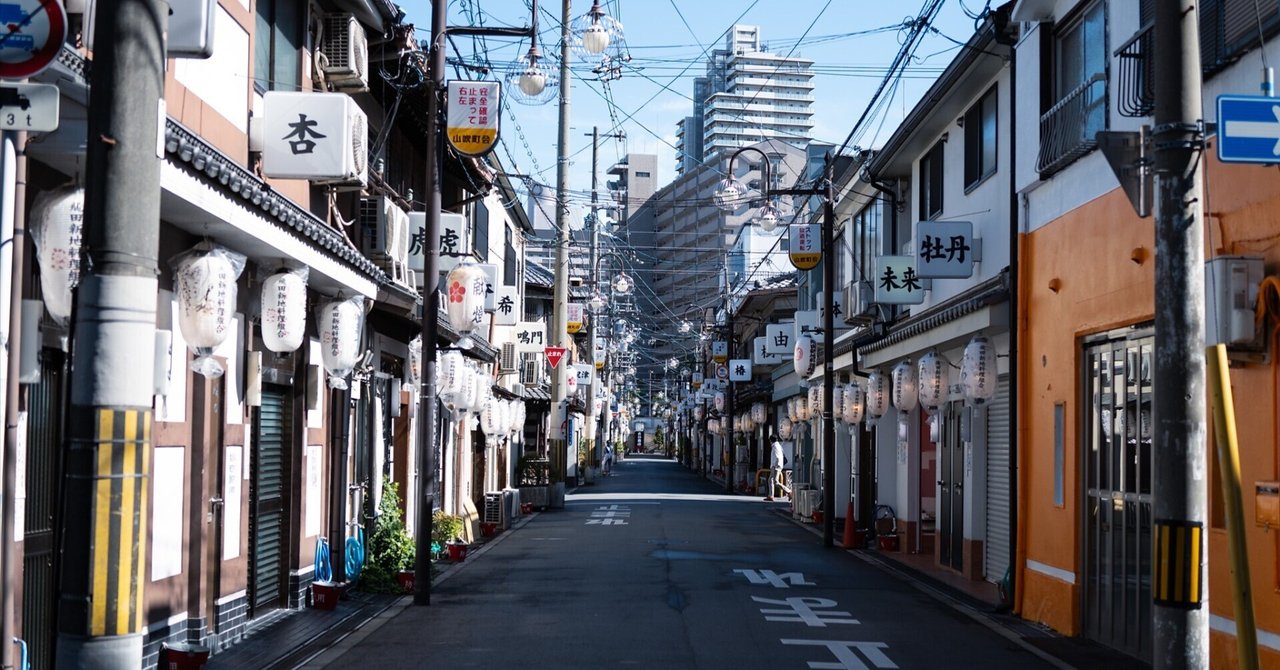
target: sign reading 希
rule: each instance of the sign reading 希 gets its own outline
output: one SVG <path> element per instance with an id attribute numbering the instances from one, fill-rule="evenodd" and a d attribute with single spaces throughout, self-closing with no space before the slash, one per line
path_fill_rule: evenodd
<path id="1" fill-rule="evenodd" d="M 966 278 L 972 276 L 977 244 L 974 238 L 972 222 L 920 221 L 918 225 L 917 271 L 920 278 Z"/>
<path id="2" fill-rule="evenodd" d="M 500 109 L 499 103 L 500 87 L 498 81 L 451 81 L 448 85 L 447 137 L 450 144 L 463 155 L 481 156 L 492 150 L 497 144 Z"/>

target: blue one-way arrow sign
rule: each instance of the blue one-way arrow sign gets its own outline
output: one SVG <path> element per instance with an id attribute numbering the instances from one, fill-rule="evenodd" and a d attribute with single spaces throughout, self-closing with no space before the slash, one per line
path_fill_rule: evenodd
<path id="1" fill-rule="evenodd" d="M 1218 116 L 1218 157 L 1223 162 L 1252 163 L 1280 163 L 1280 98 L 1260 96 L 1240 96 L 1222 95 L 1217 98 Z"/>

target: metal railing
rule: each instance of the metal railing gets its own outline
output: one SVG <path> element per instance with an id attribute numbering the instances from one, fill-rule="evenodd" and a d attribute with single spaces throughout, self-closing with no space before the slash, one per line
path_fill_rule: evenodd
<path id="1" fill-rule="evenodd" d="M 1115 51 L 1118 73 L 1117 109 L 1120 114 L 1127 117 L 1144 117 L 1152 114 L 1154 107 L 1154 74 L 1153 41 L 1154 37 L 1153 24 L 1149 23 Z"/>
<path id="2" fill-rule="evenodd" d="M 1097 73 L 1066 95 L 1040 118 L 1040 145 L 1036 168 L 1042 176 L 1047 176 L 1061 169 L 1096 148 L 1096 132 L 1106 129 L 1107 80 L 1104 73 Z"/>

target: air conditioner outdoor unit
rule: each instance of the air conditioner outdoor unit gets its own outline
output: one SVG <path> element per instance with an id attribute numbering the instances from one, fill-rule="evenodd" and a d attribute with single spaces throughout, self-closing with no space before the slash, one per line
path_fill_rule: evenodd
<path id="1" fill-rule="evenodd" d="M 326 78 L 336 88 L 351 91 L 365 91 L 368 87 L 368 55 L 367 38 L 363 28 L 353 14 L 346 13 L 327 14 L 324 20 L 324 29 L 319 49 L 322 57 L 321 68 Z"/>
<path id="2" fill-rule="evenodd" d="M 540 361 L 531 357 L 524 360 L 522 363 L 520 382 L 527 386 L 535 386 L 539 384 L 541 380 L 541 374 Z"/>
<path id="3" fill-rule="evenodd" d="M 501 373 L 515 373 L 518 369 L 517 361 L 518 357 L 516 349 L 516 344 L 513 342 L 502 343 L 499 371 Z"/>
<path id="4" fill-rule="evenodd" d="M 344 159 L 344 175 L 338 178 L 317 181 L 317 183 L 363 189 L 367 183 L 369 142 L 367 117 L 355 101 L 348 96 L 344 96 L 350 101 L 347 110 L 347 146 L 349 147 Z M 406 213 L 405 229 L 408 228 Z"/>
<path id="5" fill-rule="evenodd" d="M 386 195 L 361 199 L 359 213 L 362 248 L 363 253 L 390 273 L 394 281 L 409 286 L 408 268 L 409 226 L 409 215 Z"/>
<path id="6" fill-rule="evenodd" d="M 869 325 L 874 319 L 873 288 L 869 281 L 854 280 L 843 287 L 843 301 L 845 308 L 842 318 L 846 324 L 855 325 Z"/>

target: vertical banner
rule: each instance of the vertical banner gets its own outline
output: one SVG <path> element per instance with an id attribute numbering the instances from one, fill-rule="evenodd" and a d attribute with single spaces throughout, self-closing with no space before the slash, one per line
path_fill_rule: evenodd
<path id="1" fill-rule="evenodd" d="M 570 334 L 576 334 L 581 331 L 583 324 L 583 312 L 584 314 L 583 304 L 579 303 L 568 303 L 567 308 L 566 330 Z"/>
<path id="2" fill-rule="evenodd" d="M 448 82 L 447 115 L 447 137 L 450 145 L 462 154 L 470 156 L 483 156 L 496 147 L 499 133 L 500 103 L 500 84 L 496 81 L 455 81 Z"/>

